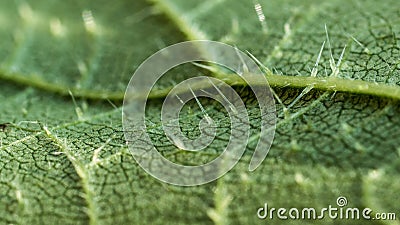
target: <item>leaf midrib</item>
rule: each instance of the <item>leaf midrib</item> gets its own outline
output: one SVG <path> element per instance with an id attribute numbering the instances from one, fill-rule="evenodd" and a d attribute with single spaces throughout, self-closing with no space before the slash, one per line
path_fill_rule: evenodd
<path id="1" fill-rule="evenodd" d="M 324 91 L 343 92 L 353 94 L 374 96 L 393 99 L 396 100 L 400 100 L 400 87 L 396 85 L 391 85 L 360 80 L 353 80 L 334 77 L 322 77 L 300 76 L 295 76 L 281 75 L 269 73 L 266 77 L 270 86 L 275 87 L 302 88 L 313 86 L 313 89 Z M 55 93 L 64 96 L 69 96 L 71 92 L 74 97 L 97 100 L 108 100 L 123 101 L 125 93 L 121 91 L 117 92 L 94 90 L 89 90 L 72 88 L 62 85 L 56 85 L 50 82 L 45 81 L 37 76 L 25 76 L 16 73 L 8 74 L 4 71 L 0 71 L 0 79 L 6 80 L 14 83 L 32 87 L 49 92 Z M 215 77 L 220 79 L 232 86 L 246 86 L 250 85 L 232 74 L 214 74 Z M 173 86 L 162 89 L 152 90 L 148 98 L 150 99 L 165 98 L 173 87 Z"/>

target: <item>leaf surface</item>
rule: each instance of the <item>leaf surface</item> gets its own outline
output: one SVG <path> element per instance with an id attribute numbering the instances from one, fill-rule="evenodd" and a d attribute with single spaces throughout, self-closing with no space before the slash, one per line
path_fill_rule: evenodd
<path id="1" fill-rule="evenodd" d="M 337 197 L 346 196 L 351 207 L 368 207 L 378 212 L 400 212 L 394 200 L 399 198 L 400 144 L 400 107 L 399 14 L 397 1 L 328 1 L 259 1 L 266 21 L 260 22 L 253 1 L 220 0 L 216 1 L 175 0 L 127 1 L 75 1 L 63 2 L 41 0 L 21 2 L 0 2 L 0 124 L 7 124 L 0 132 L 0 221 L 6 224 L 163 224 L 167 221 L 179 224 L 255 224 L 268 222 L 257 218 L 257 209 L 267 203 L 273 207 L 313 207 L 320 208 L 335 205 Z M 216 74 L 193 65 L 185 65 L 169 72 L 157 84 L 147 106 L 146 119 L 149 134 L 158 150 L 170 160 L 181 164 L 196 165 L 210 161 L 221 153 L 229 137 L 230 122 L 225 110 L 212 100 L 200 99 L 208 114 L 218 123 L 217 138 L 205 151 L 194 153 L 181 151 L 168 141 L 161 126 L 160 113 L 163 98 L 169 89 L 185 78 L 204 74 L 218 77 L 233 85 L 246 104 L 251 122 L 251 140 L 244 156 L 234 169 L 217 181 L 198 187 L 177 187 L 161 183 L 140 169 L 125 145 L 121 120 L 121 103 L 124 91 L 133 72 L 142 61 L 158 50 L 173 43 L 197 39 L 207 39 L 225 42 L 248 51 L 269 70 L 265 73 L 276 95 L 278 121 L 274 142 L 265 161 L 255 172 L 247 171 L 257 138 L 260 117 L 257 102 L 249 89 L 228 74 Z M 203 115 L 195 101 L 190 101 L 181 112 L 182 131 L 191 138 L 199 135 L 198 125 Z M 336 224 L 336 220 L 326 219 L 317 221 L 273 220 L 274 224 L 289 222 L 295 224 Z M 398 221 L 371 221 L 371 224 L 398 224 Z M 346 224 L 359 224 L 357 220 L 342 220 Z M 325 40 L 325 44 L 318 62 L 318 54 Z"/>

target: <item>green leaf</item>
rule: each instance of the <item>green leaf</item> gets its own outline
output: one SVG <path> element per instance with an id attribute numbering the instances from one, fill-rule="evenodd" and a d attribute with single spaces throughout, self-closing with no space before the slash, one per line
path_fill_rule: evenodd
<path id="1" fill-rule="evenodd" d="M 262 221 L 257 216 L 257 209 L 267 204 L 276 208 L 328 207 L 335 204 L 339 196 L 346 196 L 350 207 L 370 208 L 375 212 L 400 212 L 395 200 L 399 198 L 400 146 L 400 79 L 399 14 L 397 1 L 301 1 L 235 1 L 231 0 L 205 1 L 184 0 L 120 1 L 38 1 L 4 1 L 0 3 L 0 142 L 0 222 L 6 224 L 256 224 L 290 222 L 284 220 Z M 200 99 L 208 113 L 218 124 L 216 140 L 205 150 L 197 153 L 181 151 L 169 142 L 162 129 L 160 113 L 163 98 L 173 86 L 186 78 L 203 74 L 217 77 L 232 85 L 246 104 L 251 122 L 251 140 L 244 156 L 234 169 L 217 181 L 197 187 L 178 187 L 159 182 L 139 167 L 125 144 L 121 119 L 121 110 L 124 91 L 134 71 L 141 62 L 158 50 L 173 43 L 197 39 L 207 39 L 225 42 L 247 51 L 266 68 L 266 76 L 276 95 L 278 121 L 274 142 L 265 161 L 256 171 L 249 172 L 248 167 L 257 139 L 260 116 L 256 100 L 245 84 L 228 74 L 217 74 L 194 65 L 184 65 L 171 71 L 157 83 L 148 102 L 146 122 L 153 143 L 165 157 L 180 164 L 197 165 L 210 161 L 221 153 L 229 137 L 230 121 L 224 109 L 212 99 Z M 181 130 L 191 138 L 199 135 L 198 123 L 203 116 L 195 101 L 190 101 L 181 112 Z M 290 223 L 359 224 L 358 220 L 342 220 L 337 222 L 326 217 L 322 220 L 291 220 Z M 370 220 L 370 224 L 399 224 L 398 219 L 394 221 Z M 265 20 L 260 22 L 254 4 L 262 5 L 262 10 Z"/>

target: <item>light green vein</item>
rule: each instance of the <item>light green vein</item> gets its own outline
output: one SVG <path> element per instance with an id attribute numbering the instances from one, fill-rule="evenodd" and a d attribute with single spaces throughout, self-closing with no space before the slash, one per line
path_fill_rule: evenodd
<path id="1" fill-rule="evenodd" d="M 9 81 L 21 85 L 33 87 L 44 91 L 53 93 L 58 94 L 62 96 L 70 96 L 70 91 L 74 97 L 81 98 L 97 100 L 111 100 L 122 101 L 125 93 L 121 91 L 113 91 L 97 90 L 81 89 L 70 87 L 60 84 L 49 82 L 43 79 L 38 75 L 34 75 L 26 76 L 21 74 L 15 73 L 9 73 L 0 70 L 0 80 Z M 171 88 L 168 88 L 168 90 L 154 90 L 150 97 L 152 98 L 156 98 L 160 96 L 165 96 Z"/>
<path id="2" fill-rule="evenodd" d="M 397 100 L 400 100 L 400 87 L 396 85 L 390 85 L 382 83 L 374 83 L 361 80 L 353 80 L 334 77 L 316 77 L 294 76 L 279 75 L 273 74 L 269 74 L 266 76 L 270 86 L 275 87 L 281 87 L 304 88 L 313 85 L 313 89 L 328 91 L 333 91 L 357 94 L 364 95 L 368 95 L 389 98 Z M 223 76 L 222 79 L 229 84 L 234 85 L 246 85 L 243 81 L 236 76 Z"/>
<path id="3" fill-rule="evenodd" d="M 147 1 L 156 5 L 176 26 L 179 29 L 186 35 L 189 40 L 208 40 L 207 36 L 201 30 L 197 28 L 196 24 L 192 23 L 189 18 L 187 13 L 186 14 L 180 10 L 173 4 L 168 1 L 170 0 L 147 0 Z"/>
<path id="4" fill-rule="evenodd" d="M 400 100 L 400 87 L 396 85 L 392 85 L 381 83 L 377 83 L 360 80 L 355 80 L 333 77 L 318 77 L 292 76 L 272 74 L 266 75 L 268 82 L 271 87 L 280 87 L 303 88 L 313 85 L 313 89 L 325 91 L 333 91 L 364 95 L 374 96 L 388 98 L 396 100 Z M 121 91 L 88 90 L 82 89 L 71 88 L 61 85 L 48 82 L 42 79 L 38 76 L 25 76 L 16 73 L 10 74 L 0 70 L 0 79 L 7 80 L 19 84 L 34 87 L 48 92 L 52 92 L 64 96 L 69 96 L 69 90 L 76 97 L 90 99 L 98 99 L 102 100 L 107 99 L 111 100 L 122 101 L 125 93 Z M 252 84 L 248 84 L 234 74 L 215 74 L 215 77 L 222 80 L 228 84 L 234 86 L 238 86 L 257 85 L 257 83 Z M 149 99 L 162 98 L 168 95 L 169 91 L 174 87 L 169 87 L 162 89 L 154 90 L 149 94 Z M 196 85 L 200 88 L 211 85 L 209 83 L 207 84 L 202 84 Z"/>
<path id="5" fill-rule="evenodd" d="M 68 96 L 70 91 L 76 97 L 80 97 L 90 99 L 101 99 L 118 100 L 123 99 L 123 92 L 110 92 L 102 90 L 103 91 L 90 90 L 80 89 L 68 87 L 61 84 L 53 83 L 47 81 L 43 79 L 38 75 L 28 75 L 26 76 L 21 74 L 15 73 L 9 73 L 0 70 L 0 79 L 13 82 L 14 83 L 26 86 L 30 86 L 35 88 L 49 92 L 55 93 L 64 96 Z"/>
<path id="6" fill-rule="evenodd" d="M 86 168 L 73 154 L 70 150 L 66 143 L 61 140 L 55 135 L 51 133 L 47 127 L 42 127 L 47 137 L 53 141 L 67 157 L 74 167 L 77 173 L 80 178 L 82 186 L 84 193 L 84 197 L 86 201 L 87 205 L 87 214 L 89 218 L 89 224 L 92 225 L 98 224 L 98 220 L 96 211 L 96 207 L 94 199 L 94 195 L 93 191 L 90 186 L 89 179 L 89 175 Z"/>

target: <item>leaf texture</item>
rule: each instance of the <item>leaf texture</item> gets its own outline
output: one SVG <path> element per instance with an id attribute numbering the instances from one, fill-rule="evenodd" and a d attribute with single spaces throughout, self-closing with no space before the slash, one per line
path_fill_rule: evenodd
<path id="1" fill-rule="evenodd" d="M 352 207 L 368 207 L 378 212 L 400 212 L 395 200 L 399 198 L 400 147 L 400 78 L 399 13 L 397 1 L 300 1 L 259 1 L 266 21 L 260 22 L 252 1 L 219 0 L 215 1 L 176 0 L 126 1 L 37 1 L 4 1 L 0 3 L 0 123 L 5 125 L 0 131 L 0 222 L 4 224 L 261 224 L 268 222 L 257 218 L 257 209 L 267 202 L 274 207 L 325 207 L 335 204 L 337 196 L 346 196 Z M 209 114 L 218 124 L 217 137 L 209 147 L 198 153 L 180 151 L 169 141 L 162 129 L 160 114 L 163 98 L 170 88 L 186 78 L 204 74 L 217 77 L 231 84 L 242 98 L 248 110 L 251 123 L 251 140 L 244 156 L 234 169 L 217 181 L 197 187 L 179 187 L 161 183 L 143 171 L 134 160 L 125 143 L 121 119 L 123 94 L 132 74 L 141 62 L 156 51 L 177 41 L 207 39 L 225 42 L 249 52 L 267 69 L 266 76 L 276 95 L 278 121 L 274 142 L 266 159 L 254 173 L 247 170 L 256 143 L 260 118 L 257 102 L 249 88 L 228 74 L 217 74 L 194 65 L 184 65 L 168 72 L 157 84 L 147 106 L 146 119 L 148 132 L 155 146 L 166 158 L 179 164 L 196 165 L 210 161 L 221 153 L 229 138 L 230 121 L 225 110 L 213 100 L 200 99 Z M 190 101 L 181 112 L 181 130 L 189 137 L 198 137 L 198 125 L 203 115 L 195 101 Z M 322 220 L 272 220 L 274 224 L 286 223 L 299 224 L 337 224 L 335 220 L 326 218 Z M 368 224 L 399 224 L 399 220 L 391 221 L 370 220 Z M 343 224 L 359 224 L 358 220 L 342 220 Z"/>

